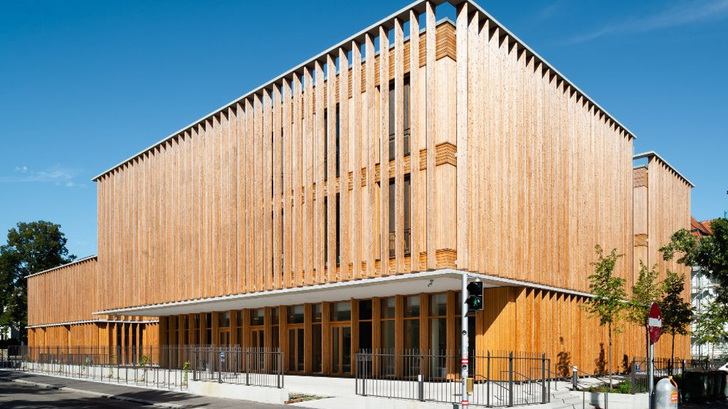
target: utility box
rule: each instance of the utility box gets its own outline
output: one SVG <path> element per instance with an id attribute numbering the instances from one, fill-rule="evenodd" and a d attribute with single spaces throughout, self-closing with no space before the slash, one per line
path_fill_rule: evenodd
<path id="1" fill-rule="evenodd" d="M 677 385 L 671 377 L 660 380 L 655 387 L 655 404 L 654 409 L 678 409 L 678 390 Z"/>

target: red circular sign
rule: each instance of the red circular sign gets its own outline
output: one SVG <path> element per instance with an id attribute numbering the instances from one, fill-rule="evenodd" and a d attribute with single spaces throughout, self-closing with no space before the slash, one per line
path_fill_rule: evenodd
<path id="1" fill-rule="evenodd" d="M 652 343 L 656 343 L 659 339 L 661 335 L 662 325 L 662 321 L 661 310 L 657 303 L 653 303 L 651 306 L 649 315 L 648 320 L 648 327 L 649 331 L 650 339 Z"/>

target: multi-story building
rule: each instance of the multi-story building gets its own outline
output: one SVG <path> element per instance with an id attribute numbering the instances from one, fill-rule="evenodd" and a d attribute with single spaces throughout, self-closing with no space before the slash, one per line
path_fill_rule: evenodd
<path id="1" fill-rule="evenodd" d="M 51 345 L 64 342 L 102 345 L 205 344 L 280 347 L 286 358 L 287 372 L 351 375 L 353 351 L 372 348 L 454 350 L 458 347 L 461 275 L 469 274 L 485 283 L 485 311 L 470 315 L 471 345 L 478 350 L 540 351 L 591 371 L 606 342 L 606 331 L 583 310 L 597 245 L 622 252 L 615 273 L 633 283 L 636 258 L 652 254 L 673 230 L 689 226 L 690 183 L 655 155 L 651 156 L 644 185 L 633 170 L 633 133 L 476 4 L 468 1 L 417 1 L 98 175 L 98 256 L 29 278 L 30 345 Z M 614 367 L 642 349 L 639 329 L 627 327 L 615 340 Z M 63 299 L 39 296 L 69 285 Z M 689 354 L 689 340 L 678 339 L 677 355 Z M 635 212 L 647 188 L 655 198 Z M 648 231 L 636 226 L 643 216 L 649 218 Z"/>

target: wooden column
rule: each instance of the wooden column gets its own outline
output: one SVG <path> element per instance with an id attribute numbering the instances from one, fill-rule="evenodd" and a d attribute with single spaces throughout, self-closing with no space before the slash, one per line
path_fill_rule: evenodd
<path id="1" fill-rule="evenodd" d="M 211 334 L 212 339 L 210 340 L 210 344 L 212 344 L 216 346 L 219 345 L 219 313 L 217 312 L 213 312 L 211 316 L 212 322 L 207 324 L 210 325 L 212 329 Z"/>
<path id="2" fill-rule="evenodd" d="M 331 351 L 332 351 L 330 319 L 330 303 L 324 301 L 322 308 L 322 321 L 321 325 L 322 331 L 322 373 L 326 375 L 330 375 L 331 365 Z"/>
<path id="3" fill-rule="evenodd" d="M 304 373 L 311 373 L 313 368 L 313 353 L 312 330 L 313 308 L 313 304 L 304 304 L 304 343 L 306 352 L 304 358 Z"/>

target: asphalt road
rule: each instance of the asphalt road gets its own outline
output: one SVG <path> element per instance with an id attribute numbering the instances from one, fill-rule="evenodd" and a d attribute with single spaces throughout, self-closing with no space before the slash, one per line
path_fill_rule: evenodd
<path id="1" fill-rule="evenodd" d="M 99 396 L 101 394 L 119 396 L 125 399 L 133 399 L 162 404 L 171 404 L 191 409 L 195 408 L 214 409 L 271 409 L 286 408 L 286 405 L 275 405 L 248 401 L 206 397 L 177 392 L 164 391 L 125 387 L 117 385 L 48 377 L 21 373 L 6 373 L 4 377 L 0 378 L 0 409 L 22 409 L 79 408 L 83 409 L 100 408 L 155 408 L 155 406 L 126 400 L 115 399 Z M 18 383 L 11 381 L 13 377 L 21 379 Z M 74 390 L 63 390 L 59 387 L 66 387 Z M 54 385 L 54 388 L 44 387 L 44 385 Z"/>
<path id="2" fill-rule="evenodd" d="M 149 406 L 128 402 L 99 397 L 87 394 L 43 388 L 29 385 L 20 384 L 12 381 L 0 380 L 0 407 L 9 409 L 42 408 L 79 408 L 83 409 L 102 408 L 149 408 Z"/>

